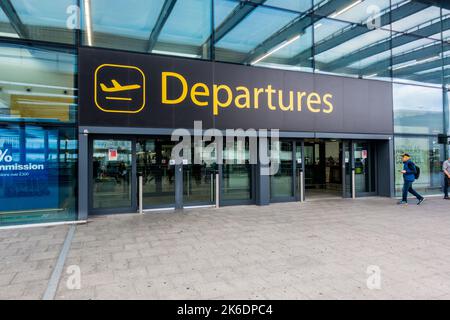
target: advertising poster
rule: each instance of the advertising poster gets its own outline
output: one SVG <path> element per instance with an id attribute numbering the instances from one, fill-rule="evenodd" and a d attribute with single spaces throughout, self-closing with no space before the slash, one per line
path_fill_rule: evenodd
<path id="1" fill-rule="evenodd" d="M 0 137 L 0 197 L 2 205 L 2 213 L 13 211 L 22 211 L 46 209 L 53 209 L 58 207 L 59 191 L 58 172 L 57 163 L 53 169 L 49 162 L 45 161 L 44 156 L 45 151 L 41 150 L 41 143 L 32 146 L 33 150 L 29 150 L 25 147 L 20 147 L 19 143 L 20 139 L 18 137 L 7 141 Z"/>

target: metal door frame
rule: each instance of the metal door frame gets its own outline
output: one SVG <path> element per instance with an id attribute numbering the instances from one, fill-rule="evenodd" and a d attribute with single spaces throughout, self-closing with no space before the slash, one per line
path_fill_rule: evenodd
<path id="1" fill-rule="evenodd" d="M 294 139 L 283 138 L 285 139 L 280 139 L 280 144 L 283 140 L 283 142 L 290 142 L 292 145 L 292 149 L 291 153 L 292 159 L 292 170 L 291 175 L 292 179 L 291 186 L 292 196 L 272 197 L 272 181 L 273 175 L 270 176 L 269 183 L 270 199 L 270 203 L 288 202 L 299 201 L 298 192 L 298 188 L 297 184 L 298 184 L 296 156 L 296 148 L 298 141 Z M 303 157 L 303 152 L 301 156 Z M 302 160 L 303 163 L 303 158 Z"/>
<path id="2" fill-rule="evenodd" d="M 133 196 L 138 194 L 137 185 L 136 162 L 136 141 L 135 137 L 127 135 L 112 136 L 112 135 L 93 134 L 88 136 L 88 210 L 89 214 L 95 215 L 129 213 L 137 212 L 138 206 L 137 196 Z M 131 177 L 130 181 L 131 187 L 131 207 L 111 208 L 94 208 L 93 205 L 94 181 L 93 176 L 93 144 L 94 140 L 106 140 L 127 141 L 131 141 Z"/>
<path id="3" fill-rule="evenodd" d="M 369 161 L 373 161 L 373 171 L 371 166 L 369 164 L 369 186 L 373 178 L 374 181 L 374 191 L 366 192 L 357 192 L 355 189 L 355 196 L 358 197 L 378 196 L 378 178 L 377 180 L 378 174 L 378 164 L 377 157 L 375 157 L 375 153 L 376 147 L 374 141 L 368 140 L 352 140 L 352 153 L 353 159 L 354 157 L 355 146 L 354 148 L 355 143 L 367 143 L 368 147 L 368 155 Z M 353 162 L 353 166 L 355 169 L 355 166 Z M 356 185 L 355 188 L 356 190 Z"/>

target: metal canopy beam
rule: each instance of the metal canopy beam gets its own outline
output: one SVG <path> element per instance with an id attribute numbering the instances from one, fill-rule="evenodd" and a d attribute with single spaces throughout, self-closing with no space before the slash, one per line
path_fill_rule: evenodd
<path id="1" fill-rule="evenodd" d="M 240 1 L 238 5 L 225 19 L 214 31 L 214 43 L 216 43 L 222 39 L 223 37 L 235 27 L 246 17 L 255 9 L 260 5 L 264 3 L 267 0 L 254 0 L 252 1 Z"/>
<path id="2" fill-rule="evenodd" d="M 357 51 L 346 56 L 338 60 L 325 65 L 325 69 L 329 71 L 336 70 L 361 60 L 375 55 L 391 49 L 391 38 L 380 42 Z M 422 39 L 418 37 L 428 37 L 441 32 L 441 25 L 444 31 L 450 29 L 450 17 L 441 21 L 439 21 L 417 30 L 412 34 L 400 34 L 397 36 L 392 38 L 392 48 L 400 47 L 413 41 Z"/>
<path id="3" fill-rule="evenodd" d="M 315 14 L 311 16 L 306 14 L 301 16 L 294 20 L 289 24 L 278 31 L 265 40 L 265 41 L 250 52 L 242 62 L 245 63 L 249 63 L 282 43 L 296 35 L 303 33 L 306 28 L 312 25 L 323 17 L 325 17 L 351 4 L 355 0 L 335 0 L 333 1 L 329 1 L 315 10 Z"/>
<path id="4" fill-rule="evenodd" d="M 175 5 L 177 1 L 178 0 L 166 0 L 164 3 L 159 16 L 157 20 L 149 38 L 148 43 L 146 50 L 147 52 L 151 52 L 156 44 L 159 36 L 162 30 Z"/>
<path id="5" fill-rule="evenodd" d="M 441 59 L 427 63 L 423 63 L 415 67 L 422 67 L 422 70 L 420 70 L 417 68 L 415 72 L 422 71 L 429 69 L 437 68 L 440 67 L 441 69 L 425 73 L 417 74 L 402 72 L 401 77 L 404 78 L 416 81 L 429 82 L 434 82 L 439 83 L 445 78 L 450 77 L 449 69 L 445 70 L 441 68 L 450 65 L 450 57 L 447 57 L 442 60 Z M 450 50 L 450 45 L 447 45 L 447 50 Z"/>
<path id="6" fill-rule="evenodd" d="M 16 11 L 10 0 L 4 0 L 0 1 L 0 6 L 3 11 L 9 20 L 10 23 L 13 28 L 20 38 L 29 38 L 28 35 L 29 35 L 27 30 Z"/>
<path id="7" fill-rule="evenodd" d="M 331 49 L 347 41 L 371 31 L 372 30 L 361 24 L 354 24 L 351 29 L 347 29 L 342 32 L 320 42 L 315 45 L 315 53 L 316 55 Z M 380 16 L 380 23 L 381 27 L 389 25 L 391 22 L 395 22 L 420 11 L 428 7 L 428 5 L 415 2 L 411 2 L 404 5 L 397 7 L 391 11 L 389 11 Z M 306 50 L 293 57 L 289 63 L 291 65 L 295 65 L 306 59 L 308 59 L 310 55 L 310 50 Z"/>
<path id="8" fill-rule="evenodd" d="M 443 52 L 450 51 L 450 44 L 446 43 L 442 46 L 441 42 L 413 51 L 392 57 L 392 64 L 396 65 L 416 60 L 421 60 L 433 57 L 439 55 Z M 385 59 L 369 66 L 360 74 L 365 75 L 374 74 L 382 70 L 389 76 L 389 71 L 386 71 L 387 66 L 391 65 L 391 59 Z"/>
<path id="9" fill-rule="evenodd" d="M 434 71 L 432 72 L 419 75 L 413 75 L 409 77 L 404 77 L 410 80 L 423 82 L 434 83 L 442 83 L 443 78 L 444 79 L 442 71 Z"/>
<path id="10" fill-rule="evenodd" d="M 413 0 L 415 1 L 428 4 L 431 5 L 439 7 L 442 6 L 442 8 L 450 10 L 450 2 L 441 0 Z"/>

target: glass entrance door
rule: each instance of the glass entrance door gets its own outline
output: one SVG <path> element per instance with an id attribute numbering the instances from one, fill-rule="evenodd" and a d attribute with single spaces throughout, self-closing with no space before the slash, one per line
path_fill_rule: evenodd
<path id="1" fill-rule="evenodd" d="M 279 155 L 279 165 L 277 173 L 271 176 L 270 177 L 270 185 L 271 197 L 272 201 L 293 200 L 294 196 L 294 188 L 295 190 L 294 182 L 295 178 L 294 163 L 294 156 L 293 152 L 294 148 L 294 142 L 290 141 L 279 141 L 279 147 L 278 145 Z"/>
<path id="2" fill-rule="evenodd" d="M 343 141 L 342 159 L 344 159 L 343 170 L 343 197 L 347 198 L 356 197 L 376 195 L 377 194 L 376 183 L 376 159 L 374 150 L 375 148 L 374 144 L 368 141 Z"/>
<path id="3" fill-rule="evenodd" d="M 183 206 L 210 205 L 215 203 L 215 174 L 217 170 L 216 154 L 207 154 L 205 151 L 202 156 L 194 154 L 196 150 L 192 148 L 193 159 L 201 159 L 201 163 L 192 163 L 183 165 Z"/>
<path id="4" fill-rule="evenodd" d="M 143 205 L 145 209 L 167 207 L 175 207 L 175 191 L 176 187 L 175 174 L 175 165 L 170 161 L 171 157 L 172 149 L 175 143 L 170 140 L 170 137 L 154 137 L 156 138 L 137 139 L 136 144 L 136 158 L 137 174 L 143 176 Z"/>
<path id="5" fill-rule="evenodd" d="M 225 144 L 224 147 L 224 157 L 223 164 L 221 167 L 222 183 L 221 194 L 221 203 L 230 204 L 238 204 L 251 203 L 254 201 L 253 186 L 253 166 L 250 162 L 250 151 L 249 142 L 245 141 L 244 145 L 235 141 L 229 149 Z"/>
<path id="6" fill-rule="evenodd" d="M 305 194 L 306 199 L 320 199 L 341 197 L 343 184 L 342 179 L 342 172 L 341 168 L 342 158 L 341 154 L 342 146 L 342 142 L 335 139 L 307 139 L 304 143 Z"/>
<path id="7" fill-rule="evenodd" d="M 353 147 L 353 151 L 355 178 L 354 177 L 355 186 L 355 190 L 356 196 L 365 196 L 375 194 L 376 190 L 375 171 L 375 154 L 373 151 L 373 145 L 368 142 L 363 141 L 361 142 L 354 142 Z"/>
<path id="8" fill-rule="evenodd" d="M 133 197 L 134 191 L 132 180 L 132 140 L 94 139 L 92 146 L 92 189 L 91 208 L 95 211 L 104 211 L 104 210 L 128 212 L 133 209 Z"/>

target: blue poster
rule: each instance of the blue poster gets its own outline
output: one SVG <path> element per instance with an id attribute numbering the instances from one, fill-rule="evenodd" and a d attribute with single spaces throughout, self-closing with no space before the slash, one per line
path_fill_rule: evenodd
<path id="1" fill-rule="evenodd" d="M 25 148 L 20 148 L 17 143 L 8 143 L 2 142 L 0 137 L 0 197 L 2 204 L 2 212 L 15 211 L 23 211 L 45 209 L 53 209 L 58 208 L 59 197 L 58 168 L 57 162 L 51 167 L 52 162 L 45 158 L 48 153 L 42 151 L 35 153 L 40 150 L 28 150 Z"/>

